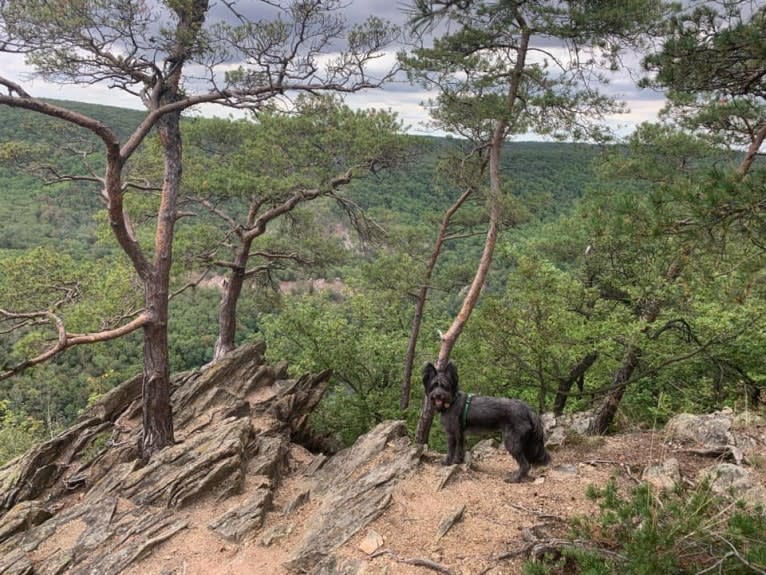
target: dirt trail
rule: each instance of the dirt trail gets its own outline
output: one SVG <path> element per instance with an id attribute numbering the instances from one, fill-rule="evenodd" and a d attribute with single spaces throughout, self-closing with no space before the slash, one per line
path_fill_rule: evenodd
<path id="1" fill-rule="evenodd" d="M 582 439 L 578 444 L 565 446 L 553 452 L 554 461 L 550 466 L 535 470 L 535 481 L 522 484 L 508 484 L 503 479 L 515 466 L 509 455 L 493 449 L 469 468 L 461 467 L 441 490 L 436 490 L 445 473 L 436 454 L 427 454 L 417 472 L 397 486 L 386 512 L 342 547 L 338 555 L 366 561 L 365 575 L 420 575 L 437 572 L 435 567 L 444 566 L 456 575 L 516 574 L 521 572 L 522 558 L 499 557 L 524 548 L 531 534 L 542 526 L 548 534 L 566 531 L 565 520 L 573 516 L 594 514 L 598 504 L 587 498 L 586 489 L 591 484 L 602 486 L 613 476 L 624 489 L 636 484 L 643 468 L 671 456 L 679 460 L 682 477 L 693 478 L 700 468 L 711 465 L 711 459 L 669 450 L 663 443 L 661 433 L 637 432 L 602 438 Z M 313 512 L 313 502 L 286 516 L 281 510 L 308 486 L 302 472 L 310 463 L 312 455 L 296 446 L 289 455 L 291 470 L 276 493 L 274 508 L 258 534 L 238 545 L 225 542 L 207 529 L 207 524 L 222 511 L 219 505 L 204 502 L 185 511 L 190 528 L 166 543 L 129 571 L 127 575 L 288 575 L 282 564 L 292 548 L 301 538 L 304 520 Z M 461 517 L 441 539 L 437 535 L 440 521 L 462 506 L 464 510 Z M 379 551 L 369 555 L 360 549 L 364 538 L 378 538 Z M 270 536 L 274 539 L 268 547 L 263 541 Z"/>

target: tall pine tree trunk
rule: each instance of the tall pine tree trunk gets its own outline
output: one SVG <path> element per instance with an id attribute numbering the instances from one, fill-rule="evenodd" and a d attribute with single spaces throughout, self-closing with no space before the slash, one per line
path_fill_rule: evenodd
<path id="1" fill-rule="evenodd" d="M 442 248 L 447 238 L 447 233 L 452 217 L 473 192 L 475 188 L 471 187 L 464 191 L 455 203 L 445 212 L 431 256 L 427 265 L 425 276 L 417 298 L 416 307 L 405 359 L 405 363 L 400 400 L 400 407 L 403 411 L 409 404 L 410 388 L 415 352 L 432 275 Z"/>
<path id="2" fill-rule="evenodd" d="M 474 277 L 459 311 L 447 332 L 443 336 L 435 368 L 440 371 L 446 367 L 451 351 L 477 303 L 489 271 L 499 231 L 501 211 L 502 188 L 500 176 L 500 164 L 501 152 L 508 126 L 507 120 L 500 120 L 496 124 L 489 150 L 489 174 L 490 178 L 489 203 L 489 223 L 483 251 Z M 415 442 L 419 444 L 427 444 L 435 411 L 426 397 L 424 400 L 416 432 Z"/>
<path id="3" fill-rule="evenodd" d="M 488 144 L 489 188 L 488 193 L 489 215 L 489 223 L 483 251 L 473 280 L 464 299 L 460 310 L 448 330 L 443 336 L 435 368 L 439 370 L 446 368 L 452 350 L 478 301 L 489 271 L 498 237 L 502 212 L 503 189 L 501 177 L 501 163 L 502 149 L 506 138 L 513 125 L 509 117 L 513 111 L 520 93 L 525 63 L 532 31 L 527 27 L 523 17 L 517 13 L 517 19 L 522 28 L 519 44 L 516 48 L 517 58 L 510 80 L 506 97 L 505 108 L 506 115 L 495 120 L 491 137 Z M 433 409 L 425 400 L 415 438 L 418 445 L 427 443 L 433 418 Z"/>
<path id="4" fill-rule="evenodd" d="M 177 216 L 177 199 L 180 188 L 182 172 L 182 151 L 180 127 L 180 112 L 171 112 L 161 117 L 157 126 L 163 151 L 165 177 L 162 191 L 155 236 L 155 250 L 151 270 L 144 279 L 146 307 L 151 320 L 143 329 L 144 364 L 142 394 L 143 399 L 142 414 L 144 432 L 140 448 L 141 458 L 146 461 L 155 453 L 174 443 L 174 436 L 170 398 L 170 387 L 168 335 L 170 273 L 172 264 L 172 243 L 175 223 Z"/>

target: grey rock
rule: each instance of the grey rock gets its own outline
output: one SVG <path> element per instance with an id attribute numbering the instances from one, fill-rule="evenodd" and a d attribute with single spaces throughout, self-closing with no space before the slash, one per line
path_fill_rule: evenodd
<path id="1" fill-rule="evenodd" d="M 294 527 L 290 524 L 277 524 L 265 530 L 259 540 L 260 544 L 267 547 L 280 540 L 288 536 L 292 531 Z"/>
<path id="2" fill-rule="evenodd" d="M 294 434 L 303 433 L 309 410 L 315 406 L 328 386 L 329 372 L 285 381 L 286 364 L 270 367 L 263 364 L 263 344 L 242 346 L 217 363 L 199 370 L 175 375 L 170 383 L 177 443 L 155 454 L 145 466 L 135 460 L 140 427 L 140 377 L 131 379 L 105 396 L 74 427 L 0 468 L 0 575 L 26 575 L 32 572 L 31 555 L 47 542 L 60 541 L 62 546 L 34 564 L 34 574 L 105 575 L 119 574 L 187 527 L 186 519 L 176 509 L 205 498 L 224 500 L 242 490 L 246 473 L 263 474 L 264 480 L 247 501 L 219 517 L 214 526 L 223 537 L 238 540 L 257 531 L 286 465 L 289 443 Z M 80 498 L 59 499 L 64 494 L 71 495 L 74 488 L 80 491 Z M 270 413 L 255 426 L 256 416 Z M 45 507 L 35 501 L 46 501 Z"/>
<path id="3" fill-rule="evenodd" d="M 366 563 L 360 560 L 344 558 L 337 558 L 334 556 L 330 556 L 323 559 L 308 572 L 308 575 L 362 575 L 366 567 Z"/>
<path id="4" fill-rule="evenodd" d="M 742 500 L 751 504 L 766 505 L 766 488 L 756 479 L 751 471 L 741 466 L 729 463 L 721 463 L 711 467 L 701 470 L 698 476 L 698 481 L 708 481 L 713 493 L 738 500 Z"/>
<path id="5" fill-rule="evenodd" d="M 254 495 L 246 500 L 245 504 L 240 505 L 219 517 L 209 527 L 225 539 L 239 544 L 247 535 L 253 535 L 263 524 L 266 513 L 270 510 L 272 502 L 272 492 L 271 485 L 267 483 L 256 490 Z"/>
<path id="6" fill-rule="evenodd" d="M 37 501 L 24 501 L 13 507 L 10 511 L 0 518 L 0 542 L 4 541 L 16 533 L 27 530 L 42 523 L 51 517 L 52 513 L 49 511 Z"/>
<path id="7" fill-rule="evenodd" d="M 289 570 L 304 573 L 326 559 L 340 546 L 382 514 L 391 501 L 391 494 L 398 480 L 409 475 L 418 465 L 422 450 L 411 446 L 405 436 L 406 428 L 402 421 L 381 422 L 375 429 L 358 439 L 353 446 L 335 455 L 316 473 L 316 481 L 311 495 L 322 501 L 319 508 L 306 522 L 303 538 L 292 551 L 285 564 Z"/>
<path id="8" fill-rule="evenodd" d="M 288 515 L 292 513 L 307 503 L 310 499 L 311 492 L 309 488 L 301 491 L 286 504 L 283 510 L 283 515 Z"/>
<path id="9" fill-rule="evenodd" d="M 34 570 L 31 561 L 27 555 L 20 549 L 9 549 L 0 554 L 0 575 L 34 575 Z"/>
<path id="10" fill-rule="evenodd" d="M 575 413 L 556 416 L 550 412 L 543 413 L 541 416 L 545 433 L 545 445 L 548 447 L 555 447 L 563 445 L 568 437 L 572 435 L 587 435 L 591 423 L 593 419 L 593 413 L 590 411 L 584 411 Z"/>
<path id="11" fill-rule="evenodd" d="M 668 458 L 658 465 L 649 466 L 645 468 L 642 474 L 642 479 L 654 487 L 661 490 L 669 490 L 673 489 L 675 485 L 681 481 L 680 469 L 678 460 L 674 458 Z"/>
<path id="12" fill-rule="evenodd" d="M 438 527 L 435 540 L 437 541 L 446 535 L 447 532 L 452 528 L 454 524 L 462 520 L 466 507 L 464 504 L 460 504 L 447 513 L 440 521 Z"/>
<path id="13" fill-rule="evenodd" d="M 665 426 L 666 441 L 684 444 L 696 444 L 708 447 L 735 444 L 734 438 L 731 433 L 732 421 L 732 412 L 717 412 L 709 414 L 697 415 L 685 413 L 674 416 Z"/>

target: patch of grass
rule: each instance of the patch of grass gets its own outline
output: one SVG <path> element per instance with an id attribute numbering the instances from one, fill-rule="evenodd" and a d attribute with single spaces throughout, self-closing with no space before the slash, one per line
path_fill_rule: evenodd
<path id="1" fill-rule="evenodd" d="M 680 575 L 710 573 L 741 575 L 763 572 L 766 567 L 766 514 L 761 506 L 754 508 L 732 503 L 713 495 L 705 483 L 691 489 L 657 493 L 644 483 L 625 496 L 619 493 L 615 482 L 611 480 L 602 488 L 590 486 L 586 494 L 599 502 L 600 511 L 596 516 L 575 518 L 571 524 L 570 543 L 560 546 L 560 552 L 547 554 L 541 561 L 528 563 L 525 568 L 526 575 L 604 575 L 614 573 L 625 575 Z"/>

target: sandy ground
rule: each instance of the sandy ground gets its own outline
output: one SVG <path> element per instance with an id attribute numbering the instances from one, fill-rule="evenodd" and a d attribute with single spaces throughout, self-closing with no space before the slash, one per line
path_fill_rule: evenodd
<path id="1" fill-rule="evenodd" d="M 521 484 L 508 484 L 503 480 L 516 466 L 505 452 L 490 451 L 488 456 L 475 462 L 470 469 L 461 467 L 442 489 L 437 488 L 447 469 L 439 465 L 437 454 L 429 454 L 417 472 L 396 487 L 392 502 L 383 515 L 345 544 L 339 551 L 340 556 L 365 560 L 365 575 L 421 575 L 438 572 L 435 567 L 444 566 L 456 575 L 508 575 L 521 573 L 522 557 L 500 558 L 524 547 L 530 534 L 541 528 L 548 534 L 564 533 L 566 518 L 597 512 L 597 504 L 585 496 L 589 484 L 602 486 L 613 476 L 624 489 L 636 484 L 643 468 L 672 455 L 679 460 L 683 477 L 693 478 L 699 469 L 713 464 L 713 460 L 680 452 L 671 453 L 663 446 L 661 433 L 638 432 L 603 438 L 589 438 L 553 451 L 552 465 L 534 470 L 535 481 Z M 127 573 L 133 575 L 288 575 L 282 564 L 303 533 L 303 524 L 318 504 L 311 501 L 288 516 L 283 515 L 283 508 L 310 484 L 300 471 L 310 462 L 311 455 L 296 446 L 290 456 L 292 471 L 282 482 L 275 496 L 274 507 L 261 530 L 250 539 L 237 545 L 223 541 L 207 528 L 208 523 L 224 510 L 221 503 L 205 502 L 183 511 L 189 522 L 189 528 L 161 546 Z M 462 507 L 463 515 L 442 538 L 436 535 L 443 518 Z M 359 547 L 366 538 L 378 539 L 378 551 L 370 555 Z M 282 534 L 268 546 L 263 543 L 264 534 Z M 225 507 L 236 505 L 238 500 L 225 501 Z M 766 482 L 766 471 L 760 469 L 761 480 Z"/>

